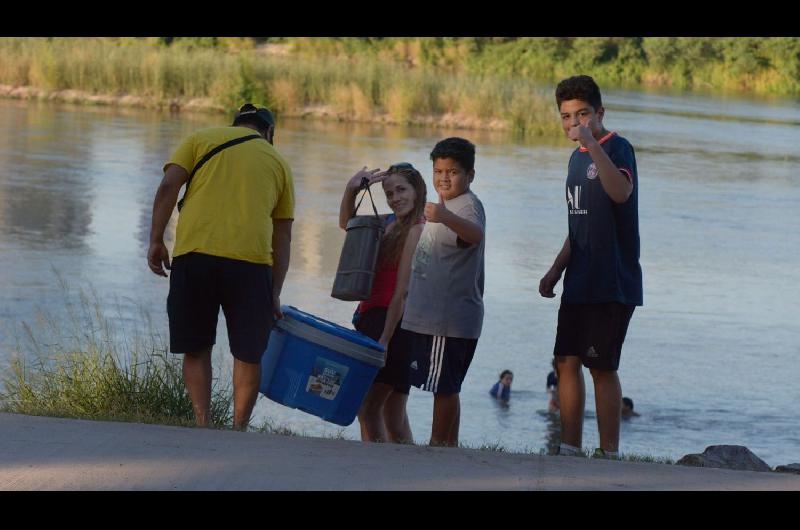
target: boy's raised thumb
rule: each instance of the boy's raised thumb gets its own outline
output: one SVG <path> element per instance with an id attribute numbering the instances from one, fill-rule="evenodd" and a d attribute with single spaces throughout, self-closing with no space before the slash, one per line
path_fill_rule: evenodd
<path id="1" fill-rule="evenodd" d="M 444 199 L 442 194 L 440 190 L 438 193 L 439 199 L 439 204 L 444 205 Z"/>

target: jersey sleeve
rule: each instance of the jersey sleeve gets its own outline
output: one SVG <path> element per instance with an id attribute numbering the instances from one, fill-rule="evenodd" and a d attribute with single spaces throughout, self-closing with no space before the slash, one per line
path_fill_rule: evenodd
<path id="1" fill-rule="evenodd" d="M 626 141 L 620 141 L 616 147 L 610 152 L 609 157 L 616 167 L 625 174 L 630 182 L 634 182 L 636 180 L 635 169 L 636 166 L 634 152 L 632 146 Z"/>
<path id="2" fill-rule="evenodd" d="M 195 135 L 193 134 L 186 138 L 179 144 L 166 164 L 164 165 L 163 170 L 166 171 L 170 164 L 174 164 L 179 166 L 186 170 L 190 174 L 195 164 Z"/>
<path id="3" fill-rule="evenodd" d="M 273 210 L 272 215 L 273 219 L 294 219 L 294 209 L 295 205 L 293 176 L 290 167 L 286 163 L 282 164 L 285 177 L 285 181 L 282 192 Z"/>

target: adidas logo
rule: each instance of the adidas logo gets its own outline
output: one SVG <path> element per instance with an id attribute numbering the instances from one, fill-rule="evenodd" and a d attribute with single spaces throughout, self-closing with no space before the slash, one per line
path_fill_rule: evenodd
<path id="1" fill-rule="evenodd" d="M 416 370 L 418 369 L 418 365 L 416 360 L 412 362 L 410 366 L 411 366 L 412 369 Z"/>
<path id="2" fill-rule="evenodd" d="M 590 346 L 586 354 L 589 357 L 599 357 L 599 356 L 596 352 L 593 346 Z"/>

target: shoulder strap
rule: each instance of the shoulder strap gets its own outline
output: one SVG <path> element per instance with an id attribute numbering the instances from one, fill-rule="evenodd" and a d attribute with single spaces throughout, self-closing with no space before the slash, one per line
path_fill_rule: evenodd
<path id="1" fill-rule="evenodd" d="M 217 146 L 208 152 L 193 168 L 186 183 L 184 194 L 183 198 L 177 203 L 178 212 L 182 209 L 191 182 L 195 174 L 208 160 L 221 151 L 229 147 L 254 139 L 263 138 L 261 135 L 255 134 L 233 139 Z"/>

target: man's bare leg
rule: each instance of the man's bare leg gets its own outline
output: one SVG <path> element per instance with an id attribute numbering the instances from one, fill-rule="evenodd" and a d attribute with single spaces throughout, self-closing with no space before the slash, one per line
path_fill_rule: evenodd
<path id="1" fill-rule="evenodd" d="M 247 363 L 234 358 L 233 377 L 234 403 L 234 429 L 241 430 L 246 430 L 248 426 L 253 409 L 257 399 L 261 376 L 261 363 Z"/>
<path id="2" fill-rule="evenodd" d="M 185 353 L 183 361 L 183 371 L 184 383 L 191 400 L 197 427 L 207 427 L 210 420 L 211 388 L 212 380 L 211 354 L 212 346 L 197 352 Z"/>

